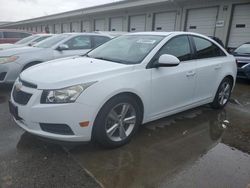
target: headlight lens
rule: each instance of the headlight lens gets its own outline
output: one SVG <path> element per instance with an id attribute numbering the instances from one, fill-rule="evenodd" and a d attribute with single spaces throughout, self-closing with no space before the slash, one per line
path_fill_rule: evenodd
<path id="1" fill-rule="evenodd" d="M 7 57 L 0 57 L 0 64 L 3 64 L 13 62 L 15 61 L 20 57 L 16 56 L 11 56 Z"/>
<path id="2" fill-rule="evenodd" d="M 91 83 L 82 84 L 62 89 L 54 90 L 44 90 L 41 98 L 41 103 L 44 104 L 55 104 L 70 103 L 74 103 L 81 93 L 96 82 L 89 82 Z"/>

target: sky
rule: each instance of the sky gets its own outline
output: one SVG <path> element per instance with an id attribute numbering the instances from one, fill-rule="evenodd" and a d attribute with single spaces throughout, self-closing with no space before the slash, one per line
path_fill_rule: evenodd
<path id="1" fill-rule="evenodd" d="M 34 18 L 53 14 L 68 11 L 82 8 L 87 7 L 114 2 L 119 1 L 121 0 L 0 0 L 0 21 L 17 21 Z"/>

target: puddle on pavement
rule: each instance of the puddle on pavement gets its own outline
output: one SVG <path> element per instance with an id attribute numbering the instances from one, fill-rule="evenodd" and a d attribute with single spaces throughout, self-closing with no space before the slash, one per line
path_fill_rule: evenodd
<path id="1" fill-rule="evenodd" d="M 145 125 L 134 138 L 131 143 L 121 148 L 113 150 L 104 150 L 96 146 L 90 145 L 77 147 L 69 150 L 70 155 L 90 172 L 107 188 L 126 187 L 138 188 L 143 187 L 175 187 L 188 185 L 184 187 L 245 187 L 250 181 L 250 156 L 221 142 L 224 135 L 227 131 L 237 124 L 238 117 L 231 115 L 235 112 L 232 110 L 215 111 L 207 107 L 202 107 L 186 112 Z M 225 178 L 223 173 L 227 173 Z M 210 183 L 204 185 L 204 182 Z M 233 179 L 228 176 L 233 176 Z"/>
<path id="2" fill-rule="evenodd" d="M 4 96 L 0 96 L 0 104 L 3 103 L 5 103 L 7 100 L 8 99 Z"/>

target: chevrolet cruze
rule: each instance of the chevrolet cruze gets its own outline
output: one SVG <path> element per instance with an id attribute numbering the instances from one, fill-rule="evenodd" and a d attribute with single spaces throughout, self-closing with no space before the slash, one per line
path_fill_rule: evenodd
<path id="1" fill-rule="evenodd" d="M 33 134 L 44 137 L 64 141 L 87 141 L 94 140 L 106 147 L 117 147 L 129 142 L 138 129 L 139 125 L 195 107 L 209 103 L 214 108 L 223 108 L 227 103 L 235 83 L 237 68 L 235 58 L 227 53 L 220 45 L 211 39 L 202 35 L 184 32 L 171 32 L 165 33 L 145 32 L 125 35 L 112 40 L 93 50 L 84 56 L 61 60 L 57 60 L 32 67 L 24 71 L 16 81 L 11 94 L 10 109 L 16 123 L 25 130 Z"/>

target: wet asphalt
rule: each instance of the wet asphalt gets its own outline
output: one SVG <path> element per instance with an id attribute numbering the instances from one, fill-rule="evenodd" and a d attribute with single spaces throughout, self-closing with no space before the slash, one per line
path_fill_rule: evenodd
<path id="1" fill-rule="evenodd" d="M 134 139 L 127 146 L 112 150 L 107 150 L 91 143 L 76 144 L 58 143 L 27 134 L 14 123 L 8 111 L 8 100 L 11 89 L 4 87 L 0 87 L 0 188 L 18 187 L 47 187 L 88 187 L 125 188 L 129 187 L 136 188 L 194 187 L 211 188 L 250 188 L 250 82 L 238 81 L 230 102 L 224 110 L 213 110 L 208 106 L 204 106 L 153 122 L 141 127 Z"/>

